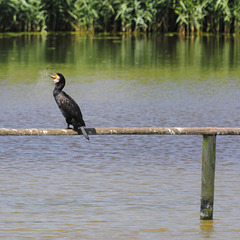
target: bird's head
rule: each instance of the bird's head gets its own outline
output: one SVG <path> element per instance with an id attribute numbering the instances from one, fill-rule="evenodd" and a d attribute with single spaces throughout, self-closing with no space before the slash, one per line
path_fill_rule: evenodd
<path id="1" fill-rule="evenodd" d="M 65 80 L 64 76 L 60 73 L 51 73 L 47 74 L 54 80 L 55 85 L 55 89 L 62 90 L 64 88 L 65 84 Z"/>
<path id="2" fill-rule="evenodd" d="M 64 76 L 60 73 L 49 73 L 49 76 L 53 79 L 55 84 L 59 83 L 60 82 L 65 82 L 65 80 Z"/>

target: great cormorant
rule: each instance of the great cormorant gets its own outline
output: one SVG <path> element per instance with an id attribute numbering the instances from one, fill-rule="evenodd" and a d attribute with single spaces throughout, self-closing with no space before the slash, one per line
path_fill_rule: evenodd
<path id="1" fill-rule="evenodd" d="M 73 98 L 72 98 L 62 90 L 64 88 L 65 84 L 65 79 L 63 75 L 59 73 L 49 73 L 49 76 L 53 79 L 55 83 L 55 87 L 53 91 L 53 95 L 58 106 L 66 120 L 67 124 L 67 128 L 71 128 L 68 126 L 72 125 L 75 131 L 80 129 L 83 135 L 89 140 L 88 134 L 86 132 L 84 128 L 85 127 L 85 123 L 82 117 L 82 114 L 80 109 L 78 105 Z"/>

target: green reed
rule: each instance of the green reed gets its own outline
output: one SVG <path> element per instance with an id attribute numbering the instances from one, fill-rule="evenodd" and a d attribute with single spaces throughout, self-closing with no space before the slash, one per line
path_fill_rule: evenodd
<path id="1" fill-rule="evenodd" d="M 184 34 L 188 34 L 206 32 L 213 32 L 226 33 L 239 31 L 240 13 L 240 1 L 236 0 L 105 0 L 101 1 L 97 0 L 0 0 L 0 32 L 15 31 L 15 32 L 28 31 L 78 31 L 101 32 L 112 32 L 116 31 L 129 32 L 178 32 Z"/>

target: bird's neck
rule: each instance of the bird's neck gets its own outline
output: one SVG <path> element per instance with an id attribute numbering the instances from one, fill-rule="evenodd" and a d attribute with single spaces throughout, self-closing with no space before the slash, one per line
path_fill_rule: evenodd
<path id="1" fill-rule="evenodd" d="M 55 97 L 61 93 L 63 91 L 61 89 L 55 88 L 54 87 L 53 94 L 54 98 Z"/>
<path id="2" fill-rule="evenodd" d="M 66 84 L 55 84 L 55 88 L 54 88 L 53 92 L 57 93 L 61 92 L 65 85 Z"/>
<path id="3" fill-rule="evenodd" d="M 54 87 L 53 94 L 54 96 L 58 95 L 61 91 L 62 90 L 59 90 L 55 88 Z"/>

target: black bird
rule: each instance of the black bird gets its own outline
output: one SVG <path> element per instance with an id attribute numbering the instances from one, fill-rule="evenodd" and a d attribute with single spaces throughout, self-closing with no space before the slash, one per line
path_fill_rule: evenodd
<path id="1" fill-rule="evenodd" d="M 68 126 L 72 125 L 74 129 L 78 131 L 80 129 L 85 138 L 89 140 L 88 134 L 86 132 L 84 128 L 85 127 L 85 123 L 82 117 L 82 114 L 80 109 L 78 105 L 73 98 L 72 98 L 62 90 L 64 88 L 65 84 L 65 79 L 63 75 L 59 73 L 49 73 L 49 76 L 53 79 L 55 83 L 55 87 L 53 91 L 53 95 L 58 106 L 66 120 L 68 130 L 70 127 Z"/>

